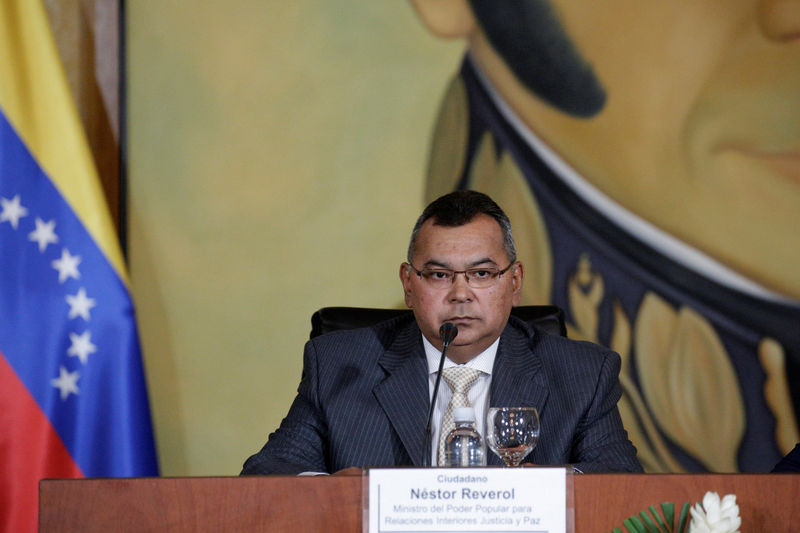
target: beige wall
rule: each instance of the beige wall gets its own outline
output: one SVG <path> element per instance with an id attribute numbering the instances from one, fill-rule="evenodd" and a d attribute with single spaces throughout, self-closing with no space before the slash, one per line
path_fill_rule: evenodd
<path id="1" fill-rule="evenodd" d="M 130 264 L 163 475 L 213 475 L 238 473 L 244 459 L 259 448 L 287 410 L 300 376 L 302 350 L 313 310 L 328 305 L 399 306 L 402 297 L 396 274 L 412 223 L 422 206 L 423 177 L 433 117 L 448 76 L 457 68 L 463 44 L 437 40 L 424 31 L 407 2 L 204 0 L 193 2 L 139 0 L 128 3 L 129 183 Z"/>

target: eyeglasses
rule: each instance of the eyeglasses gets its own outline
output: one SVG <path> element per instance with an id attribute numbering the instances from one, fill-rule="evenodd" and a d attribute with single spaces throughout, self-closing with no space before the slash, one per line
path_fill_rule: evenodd
<path id="1" fill-rule="evenodd" d="M 405 263 L 409 268 L 413 270 L 416 274 L 433 288 L 441 289 L 449 287 L 455 282 L 456 275 L 463 274 L 468 285 L 472 288 L 485 288 L 491 286 L 496 282 L 497 278 L 507 272 L 517 261 L 513 260 L 506 268 L 499 270 L 495 267 L 477 267 L 459 271 L 450 269 L 438 268 L 426 268 L 422 270 L 418 270 L 411 264 Z"/>

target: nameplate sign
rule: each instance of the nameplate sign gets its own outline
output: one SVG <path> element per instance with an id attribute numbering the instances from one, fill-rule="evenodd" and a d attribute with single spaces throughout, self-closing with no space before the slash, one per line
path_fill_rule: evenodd
<path id="1" fill-rule="evenodd" d="M 368 533 L 395 532 L 499 532 L 566 533 L 567 521 L 567 476 L 565 468 L 444 468 L 400 469 L 372 469 L 368 470 L 369 500 Z"/>

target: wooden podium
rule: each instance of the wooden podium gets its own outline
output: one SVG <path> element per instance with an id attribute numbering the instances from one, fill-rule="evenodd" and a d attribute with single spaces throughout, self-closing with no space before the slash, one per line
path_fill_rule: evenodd
<path id="1" fill-rule="evenodd" d="M 242 532 L 362 532 L 362 479 L 357 476 L 347 477 L 331 476 L 309 477 L 264 476 L 255 477 L 159 478 L 48 480 L 40 481 L 39 532 L 182 532 L 223 531 Z M 736 494 L 742 520 L 742 533 L 800 531 L 800 474 L 587 474 L 573 476 L 575 533 L 601 533 L 621 526 L 624 519 L 647 508 L 668 501 L 680 505 L 701 500 L 706 491 Z"/>

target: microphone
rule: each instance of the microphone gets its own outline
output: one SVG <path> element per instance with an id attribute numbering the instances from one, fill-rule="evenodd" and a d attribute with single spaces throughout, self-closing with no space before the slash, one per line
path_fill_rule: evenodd
<path id="1" fill-rule="evenodd" d="M 429 467 L 431 458 L 432 435 L 431 422 L 442 374 L 442 371 L 446 352 L 448 347 L 458 334 L 458 329 L 456 325 L 447 321 L 440 328 L 439 333 L 443 346 L 438 369 L 436 380 L 434 385 L 433 394 L 425 428 L 425 440 L 423 453 L 424 453 L 421 464 L 425 467 Z"/>
<path id="2" fill-rule="evenodd" d="M 450 322 L 446 322 L 440 327 L 439 334 L 443 344 L 443 353 L 453 340 L 454 340 L 458 333 L 458 329 L 456 325 Z"/>

